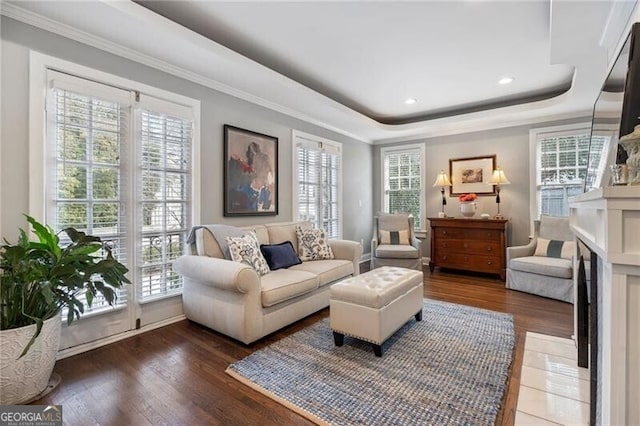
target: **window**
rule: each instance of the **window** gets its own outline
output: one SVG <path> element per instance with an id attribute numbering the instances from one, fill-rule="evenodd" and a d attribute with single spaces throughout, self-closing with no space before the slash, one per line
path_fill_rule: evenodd
<path id="1" fill-rule="evenodd" d="M 49 140 L 52 146 L 52 160 L 49 174 L 54 185 L 48 188 L 49 224 L 57 231 L 70 227 L 101 237 L 105 244 L 110 246 L 115 257 L 126 265 L 129 259 L 126 241 L 127 225 L 122 202 L 128 195 L 127 189 L 123 183 L 126 179 L 126 154 L 128 147 L 128 129 L 129 93 L 117 89 L 99 86 L 89 82 L 82 85 L 73 84 L 67 76 L 52 72 L 53 86 L 48 100 L 49 120 Z M 93 300 L 92 307 L 86 309 L 87 312 L 98 311 L 109 305 L 101 295 Z M 126 291 L 119 290 L 116 307 L 126 305 Z M 68 243 L 66 234 L 61 233 L 62 244 Z M 87 93 L 98 93 L 95 97 Z"/>
<path id="2" fill-rule="evenodd" d="M 533 213 L 534 218 L 541 215 L 558 216 L 569 216 L 568 198 L 582 193 L 587 170 L 590 138 L 590 129 L 588 125 L 559 128 L 532 130 L 531 135 L 532 142 L 535 146 L 535 156 L 536 162 L 535 169 L 535 205 L 536 209 Z"/>
<path id="3" fill-rule="evenodd" d="M 163 109 L 169 111 L 173 106 L 144 108 L 143 101 L 136 113 L 136 120 L 138 133 L 137 142 L 139 146 L 137 181 L 140 183 L 137 189 L 137 217 L 140 233 L 138 240 L 139 248 L 138 281 L 139 300 L 145 300 L 180 292 L 182 288 L 182 277 L 172 270 L 172 264 L 182 253 L 187 234 L 191 226 L 191 184 L 191 157 L 192 119 L 180 117 L 176 114 L 159 112 Z"/>
<path id="4" fill-rule="evenodd" d="M 341 144 L 299 132 L 294 130 L 293 134 L 294 158 L 294 165 L 293 169 L 296 174 L 294 181 L 294 217 L 298 220 L 310 220 L 316 228 L 321 228 L 326 231 L 329 238 L 341 238 L 342 234 L 341 212 L 342 206 Z"/>
<path id="5" fill-rule="evenodd" d="M 422 192 L 424 151 L 424 145 L 412 145 L 387 148 L 381 148 L 382 165 L 383 211 L 387 213 L 405 213 L 414 215 L 414 225 L 416 229 L 421 229 L 423 218 L 422 212 L 423 208 Z"/>
<path id="6" fill-rule="evenodd" d="M 192 224 L 192 137 L 195 112 L 189 107 L 128 90 L 120 89 L 49 70 L 48 79 L 51 88 L 47 96 L 47 173 L 55 184 L 47 187 L 46 221 L 57 230 L 70 226 L 101 237 L 114 251 L 114 255 L 130 269 L 139 303 L 181 293 L 182 277 L 172 271 L 172 262 L 181 255 L 187 233 Z M 94 300 L 91 310 L 98 311 L 108 306 L 104 300 Z M 127 304 L 126 291 L 120 291 L 118 301 L 119 307 Z"/>

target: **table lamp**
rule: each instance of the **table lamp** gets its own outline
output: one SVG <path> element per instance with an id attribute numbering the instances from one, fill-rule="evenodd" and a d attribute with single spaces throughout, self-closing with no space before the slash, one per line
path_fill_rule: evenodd
<path id="1" fill-rule="evenodd" d="M 493 217 L 496 219 L 505 219 L 500 213 L 500 189 L 501 191 L 500 185 L 510 184 L 510 182 L 503 171 L 499 166 L 493 173 L 491 177 L 487 183 L 496 186 L 496 201 L 498 208 L 497 214 Z"/>
<path id="2" fill-rule="evenodd" d="M 435 187 L 441 186 L 442 204 L 442 210 L 439 216 L 442 217 L 446 217 L 444 210 L 446 203 L 445 190 L 445 186 L 452 186 L 448 176 L 442 169 L 438 175 L 436 180 L 433 185 Z"/>

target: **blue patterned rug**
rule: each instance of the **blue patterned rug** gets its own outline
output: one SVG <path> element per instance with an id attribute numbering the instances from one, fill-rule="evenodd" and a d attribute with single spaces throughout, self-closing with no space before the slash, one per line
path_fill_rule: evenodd
<path id="1" fill-rule="evenodd" d="M 424 299 L 423 322 L 411 320 L 383 344 L 383 358 L 375 357 L 371 345 L 346 336 L 343 347 L 335 347 L 327 318 L 250 355 L 226 369 L 228 374 L 319 424 L 348 425 L 493 425 L 504 395 L 515 341 L 512 315 Z"/>

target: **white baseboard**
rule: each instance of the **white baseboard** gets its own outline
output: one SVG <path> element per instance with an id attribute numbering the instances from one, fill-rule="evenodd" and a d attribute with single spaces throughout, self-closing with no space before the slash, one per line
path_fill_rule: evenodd
<path id="1" fill-rule="evenodd" d="M 134 336 L 162 327 L 184 320 L 186 316 L 183 314 L 177 316 L 150 324 L 140 328 L 111 336 L 98 340 L 61 350 L 57 353 L 56 360 L 62 359 L 98 348 Z"/>
<path id="2" fill-rule="evenodd" d="M 361 256 L 360 263 L 369 262 L 371 258 L 371 253 L 365 253 Z"/>
<path id="3" fill-rule="evenodd" d="M 424 265 L 428 265 L 430 261 L 430 257 L 423 257 L 422 260 L 422 264 Z"/>

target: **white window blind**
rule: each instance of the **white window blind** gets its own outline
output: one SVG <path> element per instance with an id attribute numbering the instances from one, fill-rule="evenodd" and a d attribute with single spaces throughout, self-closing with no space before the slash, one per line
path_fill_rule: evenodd
<path id="1" fill-rule="evenodd" d="M 47 187 L 47 221 L 57 232 L 69 227 L 100 237 L 111 248 L 115 258 L 124 264 L 128 263 L 127 233 L 128 229 L 124 206 L 128 196 L 127 160 L 130 104 L 128 92 L 101 85 L 96 89 L 96 83 L 82 81 L 74 82 L 67 76 L 56 75 L 48 95 L 48 136 L 52 147 L 48 173 L 49 181 L 55 183 Z M 92 306 L 85 308 L 85 313 L 96 312 L 112 307 L 100 296 L 93 299 Z M 116 306 L 124 306 L 127 302 L 127 288 L 118 290 Z M 61 244 L 70 243 L 65 233 L 60 233 Z"/>
<path id="2" fill-rule="evenodd" d="M 383 210 L 387 213 L 404 213 L 414 215 L 414 228 L 421 229 L 421 215 L 422 172 L 422 150 L 418 147 L 412 148 L 382 150 L 383 160 Z"/>
<path id="3" fill-rule="evenodd" d="M 310 220 L 316 228 L 321 228 L 326 231 L 329 238 L 341 238 L 341 147 L 338 143 L 320 142 L 297 137 L 295 144 L 296 148 L 294 169 L 297 170 L 297 184 L 294 190 L 294 198 L 297 209 L 297 220 Z"/>
<path id="4" fill-rule="evenodd" d="M 583 192 L 583 186 L 587 171 L 590 138 L 589 129 L 571 131 L 570 132 L 539 134 L 537 144 L 537 199 L 538 215 L 561 216 L 569 216 L 568 198 Z"/>
<path id="5" fill-rule="evenodd" d="M 159 101 L 154 100 L 154 110 L 140 107 L 136 113 L 139 145 L 138 194 L 137 217 L 140 233 L 139 240 L 138 285 L 139 299 L 143 301 L 177 293 L 182 289 L 182 276 L 173 271 L 172 264 L 182 253 L 187 233 L 191 226 L 191 148 L 193 120 L 176 116 L 160 111 Z M 175 109 L 168 105 L 166 109 Z"/>
<path id="6" fill-rule="evenodd" d="M 172 270 L 173 261 L 181 255 L 187 233 L 192 225 L 192 151 L 194 116 L 191 108 L 131 91 L 119 89 L 53 71 L 47 71 L 51 89 L 48 95 L 47 141 L 48 147 L 47 175 L 55 185 L 47 185 L 47 220 L 57 231 L 70 227 L 98 236 L 112 249 L 115 257 L 127 266 L 139 303 L 181 293 L 183 278 Z M 84 311 L 96 313 L 112 308 L 100 297 L 93 300 L 92 308 Z M 118 307 L 127 304 L 127 288 L 118 292 Z"/>

